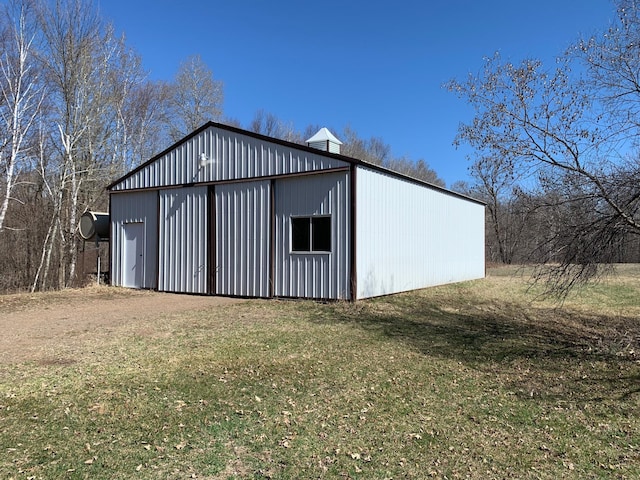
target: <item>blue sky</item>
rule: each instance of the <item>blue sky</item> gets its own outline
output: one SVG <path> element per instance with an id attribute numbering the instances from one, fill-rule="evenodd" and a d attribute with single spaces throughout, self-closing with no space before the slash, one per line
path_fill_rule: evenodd
<path id="1" fill-rule="evenodd" d="M 286 0 L 99 0 L 100 10 L 140 55 L 152 79 L 171 80 L 182 60 L 199 53 L 217 78 L 224 82 L 224 114 L 246 126 L 260 108 L 303 130 L 310 124 L 326 126 L 338 134 L 347 124 L 363 138 L 380 137 L 391 146 L 393 155 L 425 160 L 449 186 L 457 180 L 468 180 L 468 151 L 451 146 L 460 122 L 470 121 L 473 112 L 458 98 L 441 87 L 450 78 L 462 79 L 481 70 L 484 58 L 499 50 L 503 57 L 514 61 L 533 56 L 550 63 L 580 34 L 586 35 L 607 27 L 616 13 L 610 0 L 466 0 L 326 1 Z"/>

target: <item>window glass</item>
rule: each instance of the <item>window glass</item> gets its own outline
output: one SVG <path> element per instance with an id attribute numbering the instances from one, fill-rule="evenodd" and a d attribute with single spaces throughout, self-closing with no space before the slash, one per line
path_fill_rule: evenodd
<path id="1" fill-rule="evenodd" d="M 311 217 L 312 225 L 312 251 L 322 251 L 326 252 L 331 251 L 331 217 L 325 217 Z"/>
<path id="2" fill-rule="evenodd" d="M 292 251 L 300 251 L 305 252 L 311 250 L 310 239 L 310 218 L 306 217 L 297 217 L 295 218 L 291 217 L 291 225 L 292 231 L 291 233 Z"/>

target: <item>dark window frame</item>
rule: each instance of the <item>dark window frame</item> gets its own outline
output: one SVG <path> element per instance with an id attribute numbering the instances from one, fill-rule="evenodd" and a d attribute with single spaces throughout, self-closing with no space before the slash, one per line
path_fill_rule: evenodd
<path id="1" fill-rule="evenodd" d="M 290 218 L 290 253 L 295 254 L 326 254 L 332 252 L 332 215 L 292 215 Z"/>

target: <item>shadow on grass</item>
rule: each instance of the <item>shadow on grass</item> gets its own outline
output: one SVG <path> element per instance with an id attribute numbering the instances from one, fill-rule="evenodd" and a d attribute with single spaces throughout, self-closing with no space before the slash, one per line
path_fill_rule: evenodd
<path id="1" fill-rule="evenodd" d="M 640 392 L 640 320 L 629 317 L 580 314 L 563 308 L 529 308 L 516 303 L 497 304 L 476 299 L 458 308 L 450 308 L 417 293 L 393 296 L 353 305 L 337 307 L 333 321 L 346 322 L 402 343 L 426 356 L 450 359 L 484 372 L 508 376 L 516 393 L 532 397 L 538 395 L 550 396 L 570 400 L 598 400 L 629 397 Z"/>

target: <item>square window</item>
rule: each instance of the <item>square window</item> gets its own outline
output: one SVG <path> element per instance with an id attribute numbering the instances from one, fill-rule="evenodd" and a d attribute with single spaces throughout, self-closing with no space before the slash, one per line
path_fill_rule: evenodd
<path id="1" fill-rule="evenodd" d="M 291 251 L 308 253 L 321 252 L 325 253 L 331 251 L 331 216 L 312 216 L 310 217 L 291 217 Z"/>

